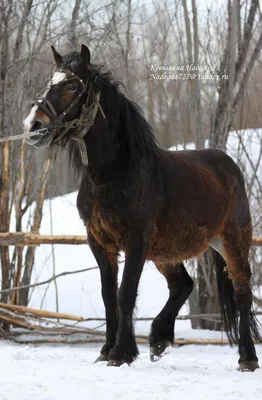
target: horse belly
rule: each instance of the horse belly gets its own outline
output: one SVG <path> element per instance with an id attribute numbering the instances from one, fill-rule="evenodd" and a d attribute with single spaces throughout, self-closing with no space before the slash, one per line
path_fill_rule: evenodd
<path id="1" fill-rule="evenodd" d="M 205 250 L 209 246 L 209 242 L 207 234 L 207 230 L 203 227 L 204 228 L 193 228 L 189 231 L 181 232 L 177 235 L 175 232 L 171 232 L 164 237 L 161 235 L 154 232 L 151 238 L 148 255 L 148 259 L 158 262 L 163 261 L 182 261 L 196 256 Z"/>
<path id="2" fill-rule="evenodd" d="M 158 262 L 165 260 L 166 261 L 182 261 L 199 255 L 208 248 L 213 238 L 218 236 L 222 228 L 226 215 L 226 208 L 221 207 L 211 214 L 203 214 L 201 223 L 193 218 L 190 210 L 179 217 L 175 216 L 171 216 L 166 226 L 158 226 L 155 223 L 155 228 L 151 235 L 148 257 L 151 260 Z"/>

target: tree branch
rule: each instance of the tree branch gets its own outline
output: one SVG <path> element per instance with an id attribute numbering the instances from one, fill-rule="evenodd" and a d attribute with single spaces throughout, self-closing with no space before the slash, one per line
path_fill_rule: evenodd
<path id="1" fill-rule="evenodd" d="M 0 294 L 5 293 L 9 293 L 14 291 L 18 291 L 22 289 L 26 289 L 46 284 L 62 276 L 70 275 L 79 273 L 89 271 L 96 269 L 98 269 L 98 267 L 90 267 L 92 268 L 88 268 L 74 271 L 68 271 L 55 275 L 48 279 L 44 281 L 37 283 L 29 285 L 20 286 L 11 288 L 9 289 L 5 289 L 1 291 L 0 290 Z"/>

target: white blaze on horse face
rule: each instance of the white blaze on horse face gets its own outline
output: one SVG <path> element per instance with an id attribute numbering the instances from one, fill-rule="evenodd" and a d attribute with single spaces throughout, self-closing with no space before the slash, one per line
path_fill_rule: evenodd
<path id="1" fill-rule="evenodd" d="M 56 71 L 53 75 L 48 83 L 48 87 L 47 88 L 42 95 L 40 99 L 38 99 L 38 102 L 43 102 L 43 99 L 45 99 L 49 91 L 53 85 L 56 85 L 64 80 L 66 76 L 66 73 L 60 71 Z M 35 105 L 31 110 L 30 114 L 28 116 L 23 122 L 24 129 L 26 134 L 29 134 L 31 127 L 33 121 L 36 120 L 36 113 L 38 109 L 38 105 Z M 47 121 L 44 122 L 48 123 L 50 122 L 50 121 L 48 117 L 46 117 Z"/>
<path id="2" fill-rule="evenodd" d="M 57 71 L 58 72 L 55 72 L 51 79 L 51 82 L 50 80 L 51 85 L 55 85 L 61 82 L 65 79 L 66 75 L 66 73 Z"/>
<path id="3" fill-rule="evenodd" d="M 58 71 L 54 73 L 52 77 L 48 83 L 48 87 L 42 95 L 40 99 L 38 99 L 38 102 L 43 102 L 43 99 L 45 99 L 49 91 L 53 85 L 56 85 L 64 80 L 66 76 L 66 73 L 59 71 Z M 38 109 L 38 105 L 35 105 L 31 110 L 30 114 L 28 116 L 23 122 L 24 129 L 26 134 L 29 134 L 31 127 L 32 123 L 36 118 L 36 113 Z M 50 122 L 48 117 L 47 116 L 48 121 L 45 122 Z"/>
<path id="4" fill-rule="evenodd" d="M 37 100 L 40 102 L 43 102 L 43 99 L 45 99 L 49 91 L 53 85 L 56 85 L 64 80 L 66 76 L 66 73 L 57 71 L 59 72 L 55 72 L 54 74 L 49 81 L 48 84 L 47 88 L 42 95 L 42 99 Z"/>
<path id="5" fill-rule="evenodd" d="M 27 117 L 23 122 L 23 124 L 25 131 L 26 134 L 29 134 L 32 123 L 35 119 L 37 109 L 38 111 L 38 107 L 36 104 L 31 110 L 30 114 Z"/>

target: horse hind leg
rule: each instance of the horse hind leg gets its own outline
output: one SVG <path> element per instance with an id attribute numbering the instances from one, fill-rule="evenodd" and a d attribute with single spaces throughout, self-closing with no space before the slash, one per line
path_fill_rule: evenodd
<path id="1" fill-rule="evenodd" d="M 251 310 L 252 304 L 252 294 L 250 285 L 251 271 L 248 260 L 249 250 L 251 245 L 252 235 L 252 231 L 251 224 L 248 224 L 244 227 L 238 228 L 230 226 L 225 228 L 221 236 L 222 243 L 221 252 L 227 264 L 228 274 L 232 281 L 234 295 L 234 299 L 231 300 L 235 302 L 233 306 L 239 314 L 239 338 L 237 330 L 235 336 L 235 341 L 238 342 L 239 352 L 239 370 L 244 371 L 253 371 L 259 367 L 254 344 L 253 339 L 261 341 L 256 320 Z M 237 314 L 231 313 L 224 309 L 224 312 L 228 313 L 228 320 L 235 318 L 235 321 L 231 321 L 231 328 L 237 325 Z M 228 331 L 229 340 L 233 338 Z M 224 293 L 225 297 L 229 294 Z"/>
<path id="2" fill-rule="evenodd" d="M 193 289 L 193 281 L 186 271 L 183 263 L 173 265 L 169 264 L 156 264 L 157 268 L 166 278 L 169 290 L 169 297 L 165 305 L 161 311 L 153 321 L 149 338 L 150 350 L 150 357 L 151 361 L 157 361 L 161 357 L 168 346 L 173 343 L 174 337 L 174 328 L 175 320 L 180 309 L 192 291 Z"/>

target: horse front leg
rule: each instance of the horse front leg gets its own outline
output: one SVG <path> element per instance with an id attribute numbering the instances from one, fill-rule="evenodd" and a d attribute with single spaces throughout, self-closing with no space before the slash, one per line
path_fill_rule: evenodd
<path id="1" fill-rule="evenodd" d="M 119 366 L 125 363 L 130 364 L 137 358 L 139 352 L 137 346 L 134 333 L 133 320 L 133 310 L 135 306 L 139 281 L 144 264 L 148 247 L 140 231 L 137 235 L 132 235 L 132 239 L 129 247 L 126 252 L 126 258 L 122 280 L 118 293 L 118 300 L 119 318 L 117 336 L 115 345 L 109 354 L 109 361 L 108 365 L 113 366 Z"/>
<path id="2" fill-rule="evenodd" d="M 115 345 L 116 335 L 118 323 L 117 290 L 117 280 L 118 268 L 117 259 L 118 253 L 117 249 L 112 253 L 107 253 L 99 244 L 93 236 L 89 233 L 88 241 L 91 249 L 100 269 L 102 296 L 105 308 L 106 322 L 106 341 L 101 350 L 100 355 L 95 362 L 102 361 L 107 361 L 109 360 L 108 356 L 110 351 Z"/>

